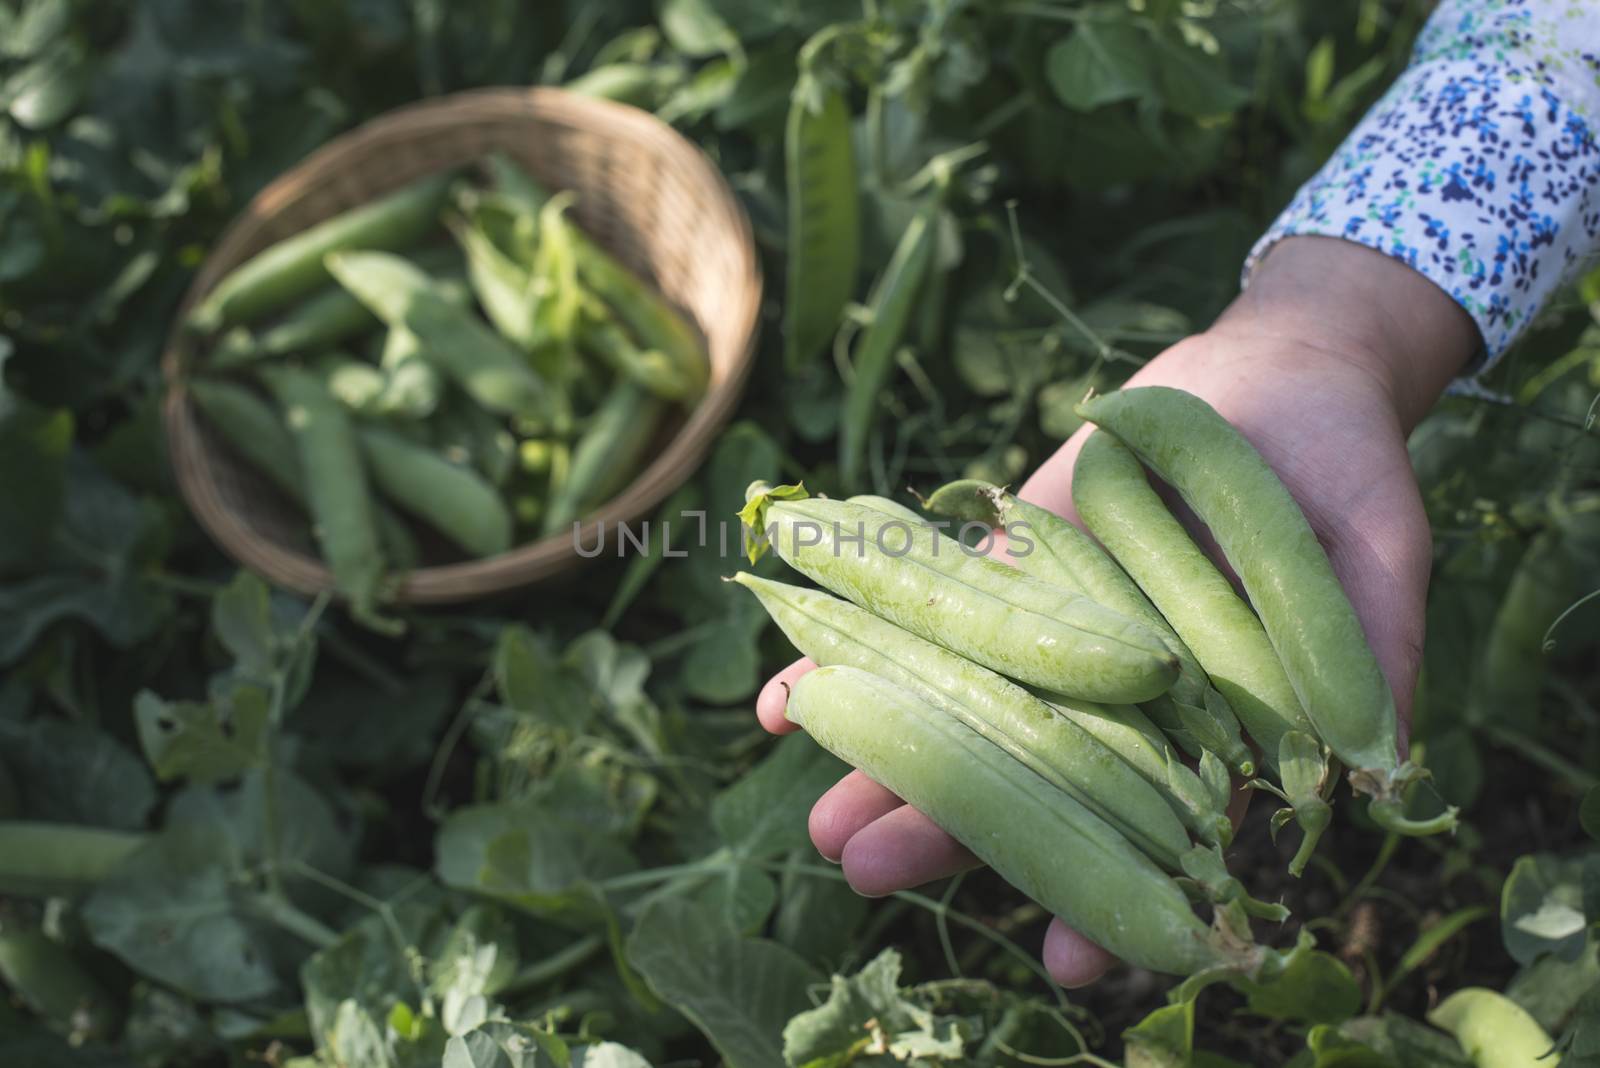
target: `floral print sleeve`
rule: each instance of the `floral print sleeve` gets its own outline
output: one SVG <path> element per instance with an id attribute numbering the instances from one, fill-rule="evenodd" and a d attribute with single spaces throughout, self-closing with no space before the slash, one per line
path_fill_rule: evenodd
<path id="1" fill-rule="evenodd" d="M 1486 358 L 1473 370 L 1481 374 L 1507 349 L 1562 281 L 1600 249 L 1600 0 L 1443 0 L 1420 36 L 1410 66 L 1256 244 L 1244 268 L 1246 285 L 1251 269 L 1275 241 L 1293 234 L 1336 236 L 1361 243 L 1405 261 L 1451 295 L 1473 316 L 1483 336 Z"/>

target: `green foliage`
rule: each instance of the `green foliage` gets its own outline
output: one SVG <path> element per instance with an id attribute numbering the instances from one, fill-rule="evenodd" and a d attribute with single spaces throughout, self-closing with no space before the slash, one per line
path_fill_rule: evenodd
<path id="1" fill-rule="evenodd" d="M 780 284 L 789 258 L 785 125 L 801 72 L 840 93 L 859 195 L 854 300 L 864 302 L 933 182 L 947 181 L 926 272 L 889 351 L 862 445 L 865 488 L 897 499 L 968 474 L 1014 483 L 1078 427 L 1072 406 L 1211 319 L 1236 290 L 1238 263 L 1266 221 L 1401 67 L 1427 5 L 1417 0 L 981 4 L 973 0 L 677 0 L 548 5 L 505 0 L 16 1 L 0 4 L 0 492 L 0 819 L 67 844 L 106 830 L 107 859 L 7 855 L 0 931 L 36 930 L 112 996 L 114 1014 L 51 1012 L 13 977 L 0 980 L 0 1063 L 75 1068 L 274 1062 L 299 1068 L 562 1068 L 721 1060 L 731 1065 L 1295 1064 L 1296 1068 L 1465 1066 L 1455 1040 L 1421 1022 L 1430 992 L 1486 983 L 1504 991 L 1562 1043 L 1568 1065 L 1600 1062 L 1597 676 L 1600 568 L 1594 427 L 1600 273 L 1583 280 L 1477 396 L 1448 399 L 1410 443 L 1437 544 L 1417 738 L 1436 777 L 1408 799 L 1414 817 L 1461 804 L 1468 823 L 1453 841 L 1396 844 L 1341 810 L 1320 859 L 1283 896 L 1320 942 L 1278 982 L 1164 1006 L 1151 977 L 1123 972 L 1066 1000 L 1037 970 L 1044 918 L 986 875 L 868 903 L 812 854 L 806 814 L 842 769 L 803 736 L 768 745 L 749 712 L 761 679 L 793 656 L 752 600 L 722 578 L 741 564 L 736 510 L 756 477 L 839 493 L 837 427 L 868 308 L 827 306 L 807 328 L 819 351 L 791 376 L 777 313 L 766 316 L 746 399 L 694 478 L 652 519 L 648 553 L 608 550 L 571 581 L 448 612 L 414 612 L 403 642 L 360 631 L 337 609 L 271 591 L 218 554 L 175 495 L 162 439 L 160 352 L 195 267 L 252 194 L 336 133 L 416 98 L 492 84 L 568 83 L 654 110 L 705 148 L 750 212 L 767 277 Z M 1233 849 L 1250 868 L 1282 868 L 1257 811 Z"/>

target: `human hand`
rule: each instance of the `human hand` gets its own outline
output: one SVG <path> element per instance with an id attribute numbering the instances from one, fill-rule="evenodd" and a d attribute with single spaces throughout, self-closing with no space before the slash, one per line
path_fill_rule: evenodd
<path id="1" fill-rule="evenodd" d="M 1290 238 L 1280 242 L 1256 271 L 1250 287 L 1210 329 L 1168 348 L 1129 378 L 1128 386 L 1166 385 L 1186 390 L 1208 401 L 1259 449 L 1301 506 L 1328 553 L 1397 699 L 1403 752 L 1423 644 L 1424 606 L 1431 559 L 1431 536 L 1405 445 L 1406 437 L 1477 347 L 1479 337 L 1469 317 L 1445 294 L 1407 266 L 1359 245 L 1328 238 Z M 854 770 L 822 797 L 811 811 L 810 833 L 818 852 L 842 865 L 849 883 L 860 893 L 879 896 L 950 875 L 976 865 L 971 853 L 894 795 Z M 1048 971 L 1066 987 L 1091 983 L 1115 962 L 1106 952 L 1057 920 L 1047 932 L 1042 955 Z M 1090 427 L 1084 427 L 1040 467 L 1017 492 L 1020 497 L 1076 521 L 1071 498 L 1071 470 Z M 802 659 L 769 680 L 756 701 L 760 722 L 776 734 L 798 729 L 783 716 L 788 687 L 814 664 Z"/>

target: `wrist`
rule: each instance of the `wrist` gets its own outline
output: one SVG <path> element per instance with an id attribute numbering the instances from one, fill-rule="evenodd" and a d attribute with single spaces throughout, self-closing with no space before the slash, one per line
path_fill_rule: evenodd
<path id="1" fill-rule="evenodd" d="M 1246 289 L 1221 316 L 1211 331 L 1219 336 L 1247 334 L 1254 339 L 1277 338 L 1307 359 L 1320 354 L 1358 367 L 1373 378 L 1391 400 L 1404 431 L 1411 430 L 1481 347 L 1481 338 L 1471 317 L 1445 292 L 1419 272 L 1399 260 L 1354 242 L 1329 237 L 1291 236 L 1276 243 L 1253 271 Z"/>

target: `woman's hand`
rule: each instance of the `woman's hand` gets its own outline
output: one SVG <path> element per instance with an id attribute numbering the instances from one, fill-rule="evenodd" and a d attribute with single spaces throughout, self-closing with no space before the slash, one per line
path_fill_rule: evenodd
<path id="1" fill-rule="evenodd" d="M 1447 295 L 1400 262 L 1355 244 L 1327 238 L 1289 238 L 1279 243 L 1257 270 L 1248 289 L 1210 329 L 1170 347 L 1129 378 L 1128 386 L 1163 385 L 1184 389 L 1208 401 L 1256 446 L 1298 501 L 1329 555 L 1397 698 L 1403 751 L 1423 644 L 1424 606 L 1431 559 L 1431 537 L 1405 445 L 1406 437 L 1479 344 L 1475 326 Z M 818 801 L 810 816 L 811 837 L 821 855 L 841 863 L 848 881 L 860 894 L 881 895 L 951 875 L 977 863 L 969 853 L 919 813 L 858 772 L 851 772 Z M 1055 921 L 1046 936 L 1043 959 L 1055 979 L 1070 987 L 1092 982 L 1114 962 L 1102 949 Z M 1076 521 L 1071 498 L 1071 472 L 1088 426 L 1048 459 L 1021 488 L 1018 496 Z M 762 725 L 777 734 L 796 729 L 782 714 L 789 683 L 814 665 L 803 659 L 768 681 L 757 701 Z"/>

